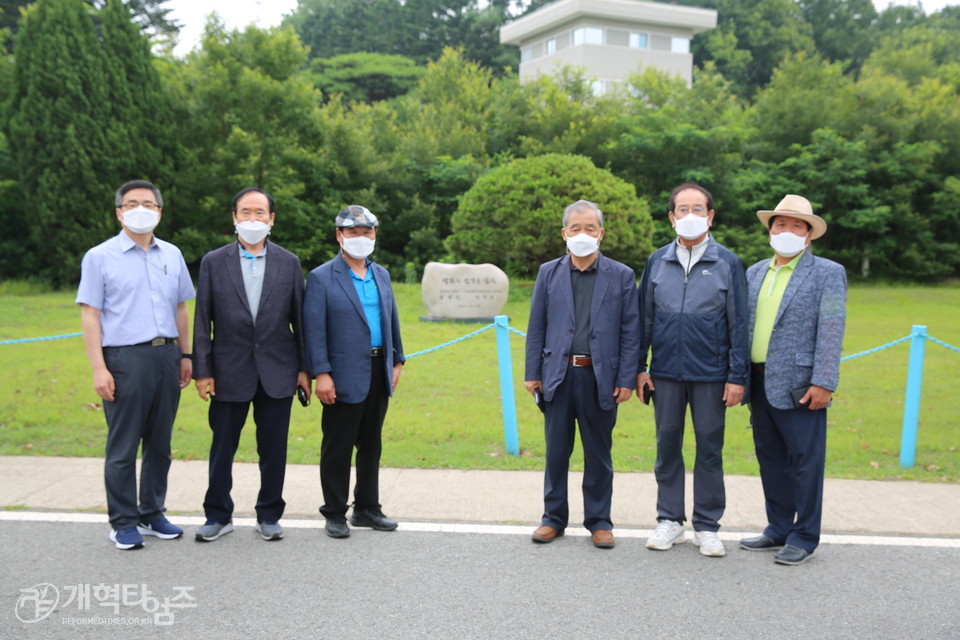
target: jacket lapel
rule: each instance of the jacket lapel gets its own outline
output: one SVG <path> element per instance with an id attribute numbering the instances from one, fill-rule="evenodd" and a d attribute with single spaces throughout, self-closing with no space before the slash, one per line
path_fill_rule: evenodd
<path id="1" fill-rule="evenodd" d="M 784 294 L 775 319 L 774 326 L 779 323 L 784 311 L 790 302 L 812 270 L 813 257 L 809 247 L 797 265 L 787 284 Z"/>
<path id="2" fill-rule="evenodd" d="M 338 283 L 347 297 L 352 303 L 361 319 L 366 323 L 366 316 L 352 279 L 349 267 L 341 255 L 340 255 L 334 265 L 334 269 L 337 275 L 336 279 Z"/>
<path id="3" fill-rule="evenodd" d="M 567 309 L 570 322 L 575 325 L 575 320 L 574 305 L 570 272 L 571 266 L 569 253 L 562 258 L 558 264 L 558 274 L 557 281 L 563 300 L 563 307 Z"/>
<path id="4" fill-rule="evenodd" d="M 595 288 L 591 304 L 591 312 L 590 316 L 591 322 L 591 327 L 596 327 L 598 314 L 603 302 L 604 297 L 611 280 L 610 276 L 611 272 L 610 266 L 605 260 L 601 254 L 598 254 L 597 277 L 595 284 Z"/>
<path id="5" fill-rule="evenodd" d="M 272 252 L 266 248 L 269 244 L 269 242 L 265 245 L 266 254 L 264 270 L 265 268 L 264 279 L 258 309 L 258 315 L 266 307 L 265 303 L 270 296 L 270 294 L 275 288 L 275 284 L 278 278 L 280 269 L 278 262 L 280 257 L 275 248 Z"/>
<path id="6" fill-rule="evenodd" d="M 247 313 L 252 316 L 251 309 L 249 304 L 241 270 L 242 266 L 242 260 L 239 253 L 239 243 L 236 242 L 229 246 L 224 255 L 226 269 L 228 276 L 234 287 L 238 296 L 242 303 Z"/>

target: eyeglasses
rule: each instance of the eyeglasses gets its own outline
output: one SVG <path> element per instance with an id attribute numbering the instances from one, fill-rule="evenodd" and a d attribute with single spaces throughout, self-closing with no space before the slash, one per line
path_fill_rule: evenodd
<path id="1" fill-rule="evenodd" d="M 160 205 L 155 202 L 149 201 L 142 202 L 134 201 L 129 201 L 124 203 L 120 205 L 121 210 L 128 211 L 137 208 L 138 206 L 142 206 L 148 209 L 154 210 L 156 211 L 160 209 Z"/>
<path id="2" fill-rule="evenodd" d="M 696 206 L 691 208 L 685 206 L 681 206 L 676 208 L 674 212 L 676 217 L 683 217 L 691 213 L 701 217 L 705 217 L 709 211 L 704 207 L 700 206 Z"/>

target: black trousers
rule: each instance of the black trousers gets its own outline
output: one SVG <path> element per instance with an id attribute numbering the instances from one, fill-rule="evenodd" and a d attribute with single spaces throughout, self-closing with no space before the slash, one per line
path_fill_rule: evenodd
<path id="1" fill-rule="evenodd" d="M 103 353 L 106 366 L 113 376 L 116 385 L 115 400 L 103 403 L 108 430 L 105 453 L 105 481 L 110 524 L 115 530 L 154 520 L 163 514 L 168 472 L 171 462 L 171 434 L 180 399 L 179 377 L 181 354 L 176 345 L 171 343 L 160 347 L 146 345 L 114 347 L 104 347 Z M 137 486 L 136 468 L 137 450 L 142 443 L 139 493 Z"/>
<path id="2" fill-rule="evenodd" d="M 584 457 L 584 470 L 582 488 L 584 511 L 584 526 L 591 531 L 614 528 L 610 514 L 611 508 L 613 479 L 612 450 L 612 432 L 616 421 L 617 409 L 605 410 L 600 408 L 595 375 L 591 367 L 576 367 L 569 365 L 564 379 L 555 391 L 552 401 L 546 403 L 545 419 L 546 465 L 544 484 L 544 513 L 540 524 L 563 530 L 567 527 L 569 515 L 568 498 L 568 468 L 578 424 Z"/>
<path id="3" fill-rule="evenodd" d="M 389 403 L 389 395 L 383 372 L 383 355 L 372 358 L 370 389 L 365 400 L 359 403 L 338 402 L 323 406 L 322 421 L 322 439 L 320 461 L 320 473 L 324 502 L 319 511 L 327 518 L 344 516 L 348 508 L 351 458 L 356 447 L 356 483 L 354 491 L 354 509 L 380 508 L 378 478 L 382 444 L 381 437 L 383 424 Z"/>
<path id="4" fill-rule="evenodd" d="M 281 517 L 285 507 L 282 492 L 284 483 L 289 425 L 292 397 L 272 398 L 259 383 L 256 393 L 252 399 L 261 482 L 256 508 L 258 522 L 277 522 Z M 204 502 L 204 509 L 207 519 L 223 524 L 231 521 L 234 505 L 230 494 L 232 487 L 232 465 L 251 402 L 222 402 L 213 397 L 211 401 L 208 417 L 213 436 L 209 461 L 209 483 Z"/>

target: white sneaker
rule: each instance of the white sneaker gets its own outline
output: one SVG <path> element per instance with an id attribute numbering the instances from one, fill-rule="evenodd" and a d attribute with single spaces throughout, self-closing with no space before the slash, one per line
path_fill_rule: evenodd
<path id="1" fill-rule="evenodd" d="M 669 550 L 675 544 L 679 544 L 686 541 L 683 525 L 677 522 L 669 520 L 663 520 L 659 522 L 653 534 L 648 540 L 646 544 L 647 548 L 657 550 Z"/>
<path id="2" fill-rule="evenodd" d="M 721 557 L 725 555 L 725 546 L 718 536 L 717 532 L 705 531 L 695 531 L 694 536 L 692 540 L 694 545 L 699 547 L 699 550 L 702 555 L 710 557 Z"/>

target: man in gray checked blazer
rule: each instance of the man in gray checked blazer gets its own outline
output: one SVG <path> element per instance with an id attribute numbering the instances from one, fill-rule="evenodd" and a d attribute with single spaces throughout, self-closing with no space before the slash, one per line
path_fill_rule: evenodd
<path id="1" fill-rule="evenodd" d="M 798 195 L 787 195 L 773 211 L 758 211 L 759 220 L 769 229 L 774 258 L 756 263 L 747 270 L 749 322 L 751 329 L 751 375 L 750 402 L 752 427 L 765 498 L 768 524 L 761 535 L 741 540 L 741 548 L 752 551 L 777 550 L 776 563 L 796 566 L 808 558 L 818 546 L 820 535 L 826 436 L 826 410 L 838 385 L 841 348 L 845 324 L 846 276 L 843 266 L 812 254 L 809 243 L 826 233 L 827 223 L 813 212 L 809 201 Z"/>

